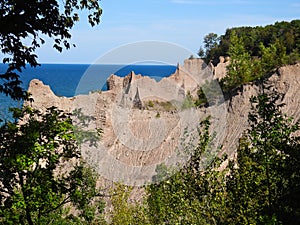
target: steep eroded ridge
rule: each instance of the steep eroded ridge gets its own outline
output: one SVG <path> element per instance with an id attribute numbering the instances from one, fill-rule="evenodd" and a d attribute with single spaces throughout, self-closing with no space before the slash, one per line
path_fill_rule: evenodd
<path id="1" fill-rule="evenodd" d="M 95 117 L 95 122 L 89 127 L 92 129 L 101 128 L 104 132 L 100 143 L 107 153 L 115 160 L 122 162 L 123 167 L 119 165 L 118 169 L 133 176 L 124 177 L 120 175 L 122 179 L 136 179 L 143 170 L 155 171 L 156 165 L 174 156 L 176 150 L 180 146 L 179 139 L 182 138 L 184 126 L 194 125 L 207 116 L 211 114 L 212 126 L 212 131 L 218 134 L 214 140 L 215 147 L 222 146 L 220 154 L 225 152 L 233 156 L 238 144 L 238 140 L 248 127 L 248 114 L 250 110 L 250 97 L 259 94 L 261 87 L 251 84 L 244 85 L 236 94 L 224 102 L 217 104 L 212 104 L 208 107 L 194 108 L 186 116 L 180 112 L 180 103 L 184 102 L 188 93 L 195 94 L 201 83 L 198 79 L 216 75 L 208 72 L 209 67 L 205 66 L 204 62 L 199 59 L 185 60 L 184 66 L 179 65 L 175 73 L 169 77 L 158 82 L 151 78 L 146 76 L 137 75 L 132 72 L 123 78 L 111 74 L 108 80 L 108 91 L 91 93 L 87 95 L 81 95 L 69 98 L 55 96 L 49 87 L 37 80 L 32 80 L 29 87 L 29 91 L 35 101 L 30 105 L 35 108 L 44 109 L 51 106 L 55 106 L 70 113 L 77 108 L 81 108 L 83 113 Z M 285 94 L 282 102 L 286 104 L 283 108 L 284 113 L 293 116 L 296 120 L 300 120 L 300 64 L 283 66 L 267 80 L 267 84 L 272 86 L 279 92 Z M 103 162 L 98 161 L 99 153 L 90 155 L 95 165 Z M 226 68 L 227 62 L 221 62 L 218 67 L 221 72 Z M 137 167 L 141 170 L 134 171 Z M 112 179 L 118 180 L 118 176 Z M 187 123 L 183 123 L 184 118 Z"/>

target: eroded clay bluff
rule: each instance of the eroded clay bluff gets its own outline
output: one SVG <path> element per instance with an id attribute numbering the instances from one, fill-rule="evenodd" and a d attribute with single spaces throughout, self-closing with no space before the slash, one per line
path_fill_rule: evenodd
<path id="1" fill-rule="evenodd" d="M 216 102 L 207 107 L 193 109 L 186 113 L 182 113 L 179 109 L 181 104 L 185 101 L 187 93 L 195 94 L 199 86 L 209 79 L 216 80 L 225 75 L 227 62 L 222 60 L 215 68 L 207 67 L 201 59 L 190 59 L 185 61 L 183 66 L 178 65 L 175 73 L 169 77 L 157 82 L 149 77 L 137 75 L 132 72 L 123 78 L 113 75 L 108 78 L 108 91 L 90 93 L 89 95 L 81 95 L 69 98 L 55 96 L 49 87 L 37 79 L 30 82 L 29 91 L 35 101 L 30 106 L 40 109 L 55 106 L 70 113 L 77 108 L 81 108 L 83 113 L 94 117 L 95 121 L 90 125 L 90 129 L 102 128 L 104 133 L 101 142 L 102 150 L 91 149 L 86 145 L 82 147 L 90 150 L 84 152 L 94 165 L 102 165 L 99 172 L 111 180 L 126 180 L 135 179 L 137 183 L 150 180 L 156 165 L 162 162 L 168 163 L 168 159 L 174 160 L 175 150 L 179 144 L 178 139 L 183 137 L 186 127 L 191 126 L 190 133 L 200 120 L 211 114 L 212 125 L 211 130 L 217 134 L 212 145 L 222 147 L 220 153 L 226 152 L 232 157 L 238 144 L 238 140 L 247 128 L 247 118 L 250 107 L 249 98 L 259 92 L 260 87 L 253 84 L 245 85 L 231 98 L 225 101 L 219 95 Z M 286 104 L 282 111 L 298 120 L 300 116 L 300 64 L 282 67 L 266 81 L 273 86 L 280 92 L 285 94 L 282 101 Z M 150 174 L 149 177 L 140 177 L 136 174 Z M 123 171 L 116 175 L 113 170 Z"/>

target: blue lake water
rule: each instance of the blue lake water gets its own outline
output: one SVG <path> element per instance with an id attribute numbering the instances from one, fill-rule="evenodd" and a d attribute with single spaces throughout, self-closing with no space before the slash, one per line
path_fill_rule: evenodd
<path id="1" fill-rule="evenodd" d="M 134 65 L 97 65 L 75 64 L 42 64 L 41 66 L 34 68 L 29 67 L 23 70 L 20 77 L 23 88 L 27 89 L 30 81 L 35 78 L 41 80 L 44 84 L 49 85 L 56 95 L 61 96 L 71 97 L 78 94 L 87 94 L 91 91 L 98 90 L 107 90 L 106 81 L 111 74 L 114 74 L 123 77 L 133 71 L 137 74 L 146 75 L 159 80 L 170 75 L 175 72 L 177 66 L 171 65 Z M 22 104 L 12 100 L 8 97 L 0 93 L 0 118 L 8 118 L 8 107 L 17 107 Z M 6 65 L 0 63 L 0 73 L 4 73 L 6 70 Z M 77 88 L 79 83 L 84 83 L 84 85 L 80 85 L 80 89 Z"/>

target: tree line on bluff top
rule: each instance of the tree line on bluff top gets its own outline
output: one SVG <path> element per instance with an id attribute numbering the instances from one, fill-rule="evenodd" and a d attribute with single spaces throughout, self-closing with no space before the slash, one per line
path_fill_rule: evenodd
<path id="1" fill-rule="evenodd" d="M 255 27 L 240 27 L 227 29 L 225 34 L 220 36 L 212 32 L 204 37 L 204 48 L 201 46 L 198 55 L 204 59 L 208 63 L 212 62 L 215 66 L 219 61 L 219 56 L 230 56 L 230 65 L 227 66 L 228 71 L 225 77 L 220 80 L 221 85 L 224 92 L 229 92 L 249 82 L 262 80 L 272 74 L 275 70 L 284 65 L 297 63 L 300 59 L 300 20 L 294 20 L 290 22 L 278 22 L 273 25 L 269 25 L 264 27 L 259 26 Z"/>
<path id="2" fill-rule="evenodd" d="M 226 30 L 225 34 L 219 36 L 215 33 L 211 33 L 205 36 L 204 41 L 204 45 L 205 51 L 201 46 L 199 52 L 199 57 L 204 57 L 207 62 L 212 61 L 214 64 L 218 62 L 220 56 L 225 56 L 230 55 L 229 50 L 231 43 L 231 38 L 234 33 L 238 38 L 242 40 L 242 44 L 245 49 L 250 55 L 252 57 L 261 57 L 262 55 L 260 45 L 263 44 L 266 48 L 277 42 L 279 42 L 282 47 L 285 48 L 285 54 L 291 57 L 289 63 L 293 63 L 297 60 L 299 60 L 300 44 L 300 20 L 294 20 L 290 22 L 277 22 L 273 25 L 268 25 L 264 27 L 260 26 L 254 27 L 239 27 L 231 28 Z"/>

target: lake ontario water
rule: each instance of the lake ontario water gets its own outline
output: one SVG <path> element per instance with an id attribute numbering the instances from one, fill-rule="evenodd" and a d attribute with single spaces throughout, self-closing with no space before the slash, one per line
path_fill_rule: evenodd
<path id="1" fill-rule="evenodd" d="M 148 64 L 116 65 L 107 65 L 69 64 L 43 64 L 35 68 L 28 67 L 21 72 L 20 77 L 22 83 L 22 87 L 27 90 L 30 82 L 33 79 L 40 79 L 44 84 L 49 85 L 53 92 L 58 96 L 71 97 L 78 94 L 87 94 L 92 91 L 98 90 L 107 91 L 106 79 L 112 74 L 114 74 L 123 77 L 127 75 L 133 70 L 136 74 L 140 74 L 149 76 L 157 80 L 159 80 L 174 73 L 177 67 L 173 65 L 152 65 Z M 11 118 L 11 116 L 8 112 L 9 107 L 21 107 L 22 103 L 21 102 L 13 101 L 10 97 L 0 94 L 0 118 L 6 120 Z M 83 89 L 77 90 L 78 83 L 83 81 L 86 82 Z M 8 65 L 0 64 L 0 73 L 4 73 Z"/>

